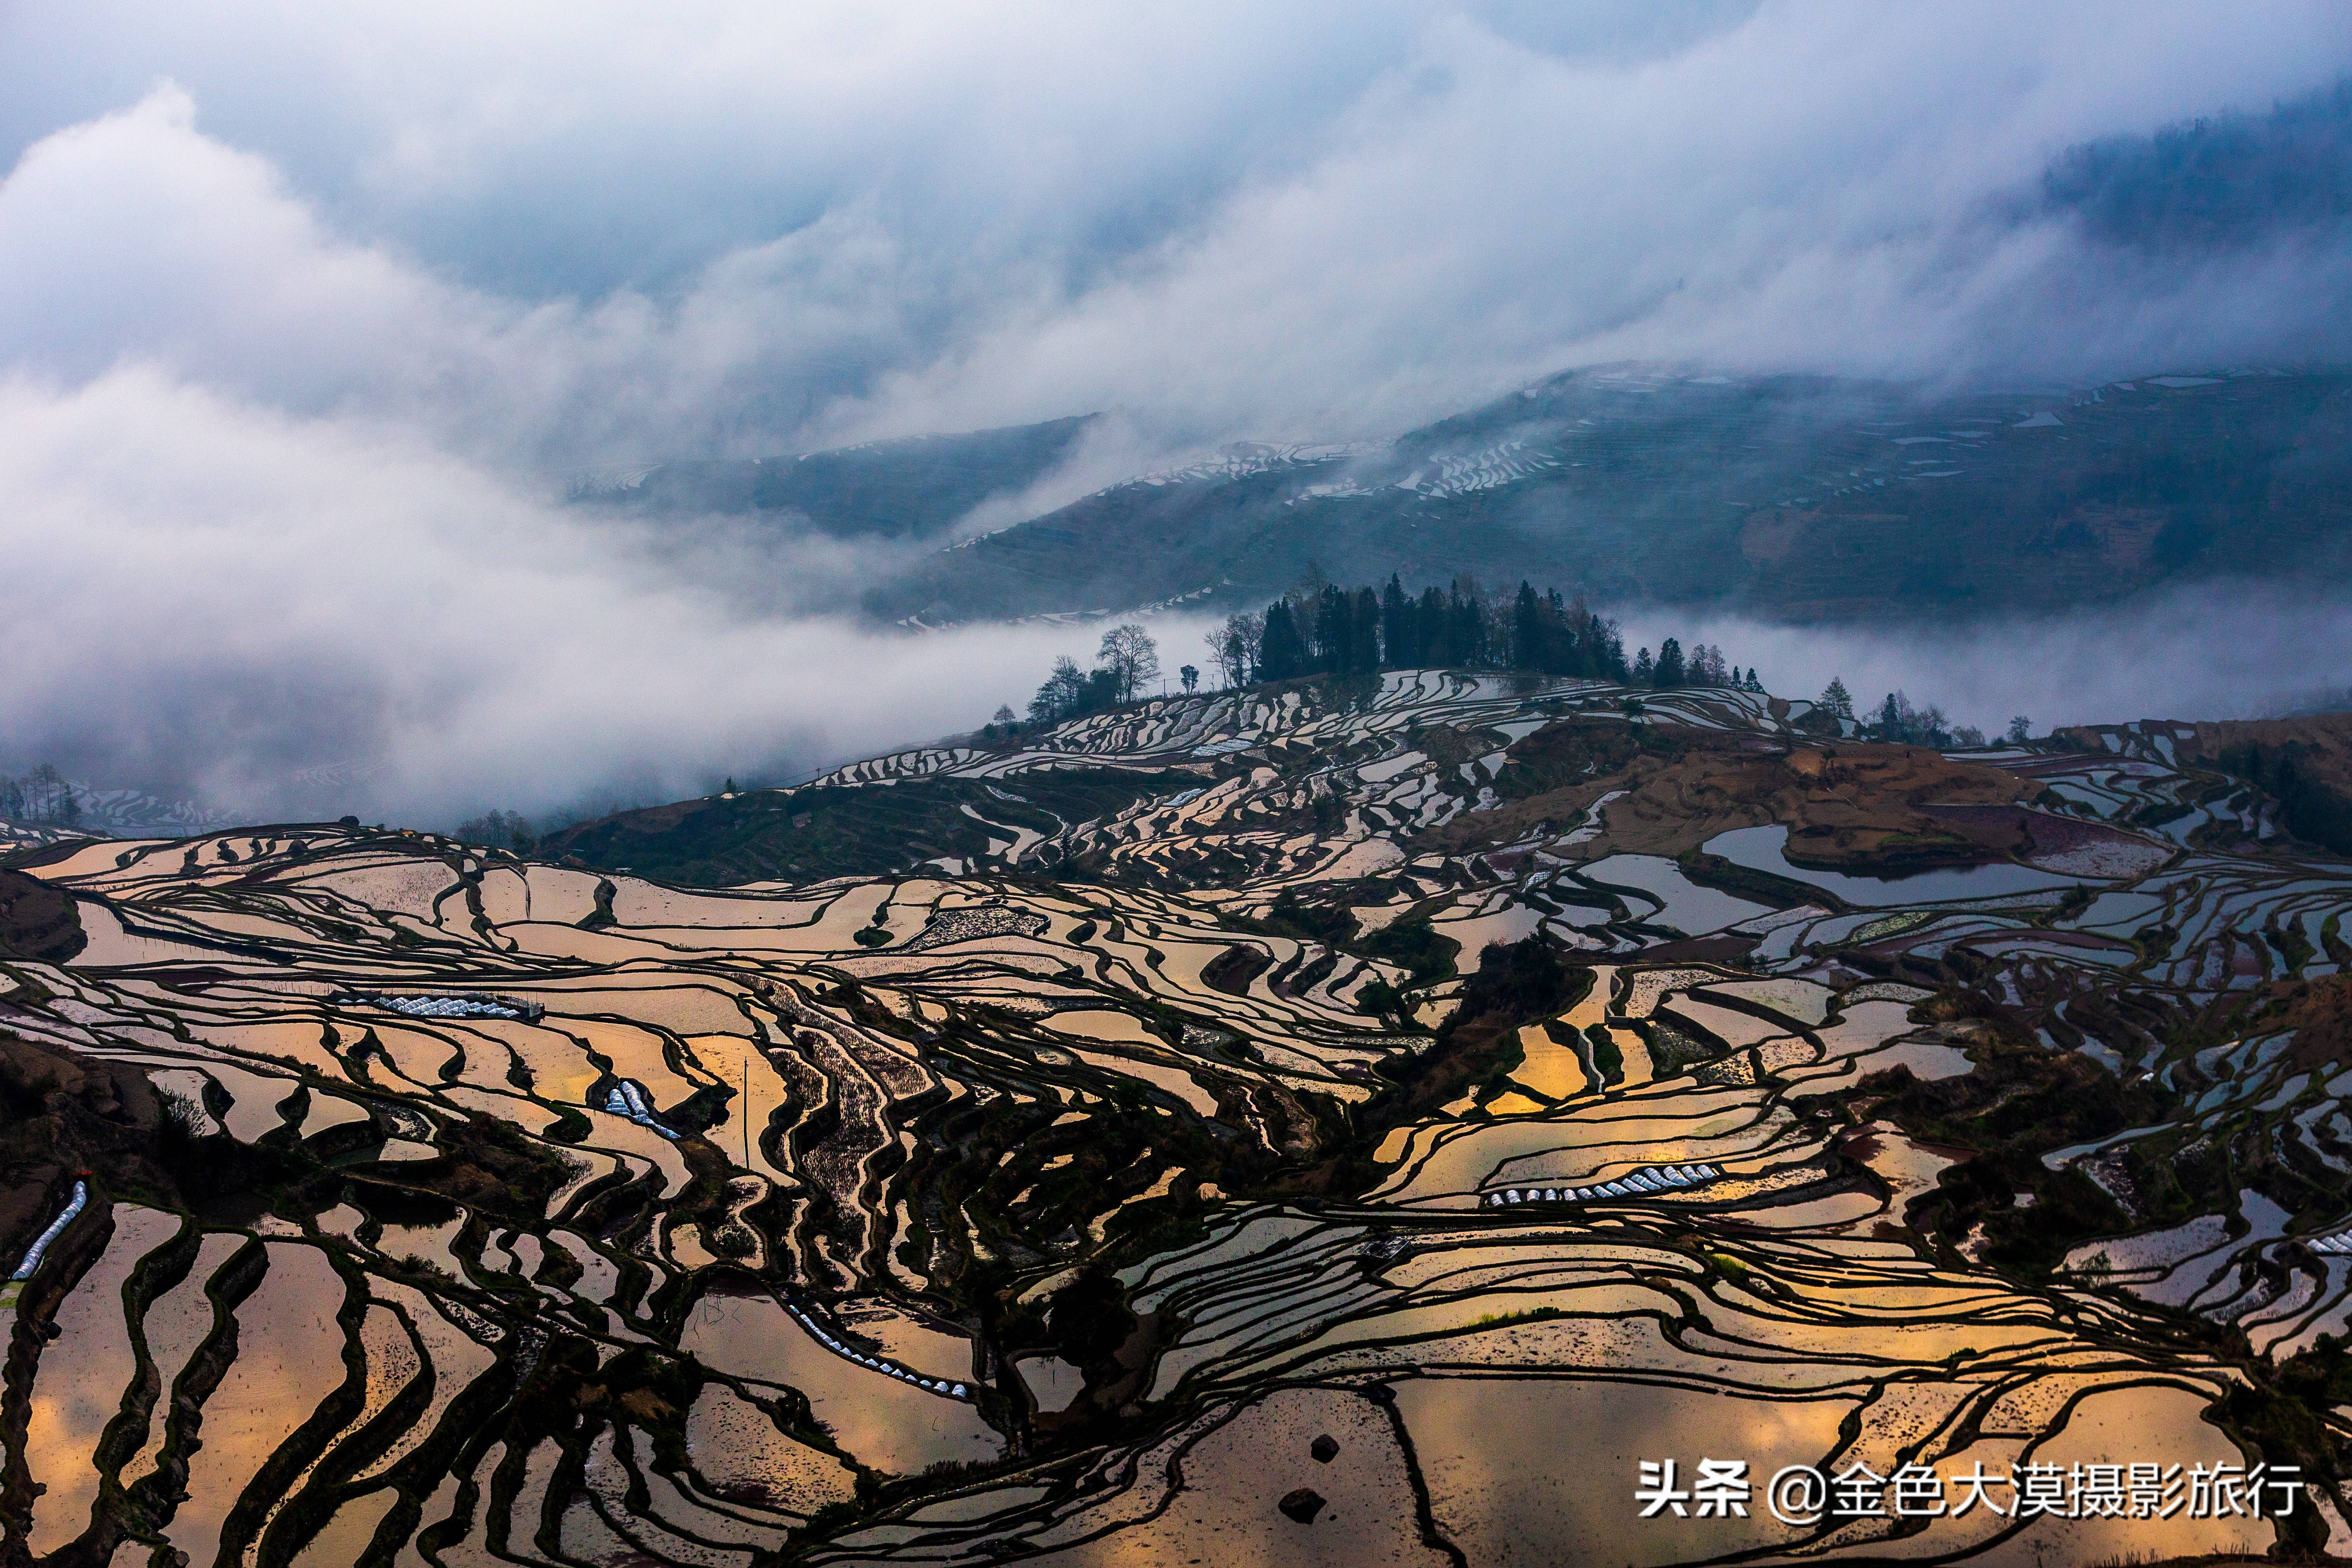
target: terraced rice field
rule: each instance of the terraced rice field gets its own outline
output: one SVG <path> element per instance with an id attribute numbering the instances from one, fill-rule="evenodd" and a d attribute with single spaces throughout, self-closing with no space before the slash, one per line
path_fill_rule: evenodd
<path id="1" fill-rule="evenodd" d="M 2026 779 L 2030 853 L 1886 877 L 1791 863 L 1787 825 L 1728 815 L 1700 854 L 1629 848 L 1609 814 L 1632 785 L 1602 766 L 1525 779 L 1551 726 L 1629 727 L 1618 689 L 1429 671 L 1336 697 L 1309 689 L 1150 703 L 1001 749 L 928 748 L 844 768 L 827 789 L 957 777 L 1015 795 L 1042 769 L 1129 769 L 1194 781 L 1058 830 L 995 824 L 986 856 L 820 883 L 687 889 L 406 834 L 315 826 L 39 849 L 29 869 L 76 897 L 89 945 L 68 965 L 0 961 L 12 1114 L 56 1119 L 48 1163 L 19 1157 L 18 1257 L 84 1179 L 89 1194 L 13 1293 L 0 1505 L 9 1552 L 64 1563 L 572 1563 L 1706 1561 L 1789 1551 L 1823 1561 L 2058 1562 L 2347 1543 L 2332 1445 L 2352 1429 L 2352 1388 L 2302 1426 L 2273 1419 L 2286 1363 L 2321 1370 L 2352 1321 L 2352 1050 L 2336 995 L 2352 870 L 2286 845 L 2265 805 L 2172 764 L 2140 729 L 2095 756 L 2018 749 L 1978 759 Z M 2304 1466 L 2292 1518 L 1891 1514 L 1785 1524 L 1761 1504 L 1774 1470 L 2141 1462 Z M 1711 689 L 1649 697 L 1635 749 L 1767 758 L 1811 745 L 1803 705 Z M 1640 1518 L 1640 1462 L 1746 1458 L 1759 1489 L 1745 1515 Z"/>

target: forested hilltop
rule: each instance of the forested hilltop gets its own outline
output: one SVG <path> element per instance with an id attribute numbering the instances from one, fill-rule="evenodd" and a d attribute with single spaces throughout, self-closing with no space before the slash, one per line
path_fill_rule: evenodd
<path id="1" fill-rule="evenodd" d="M 1685 652 L 1679 638 L 1666 637 L 1654 655 L 1644 646 L 1628 661 L 1619 625 L 1554 587 L 1539 591 L 1524 579 L 1513 595 L 1492 595 L 1468 576 L 1411 595 L 1393 573 L 1384 588 L 1331 584 L 1312 563 L 1301 584 L 1257 611 L 1234 613 L 1204 637 L 1209 672 L 1223 689 L 1314 677 L 1345 678 L 1415 668 L 1499 669 L 1534 676 L 1568 676 L 1664 689 L 1691 685 L 1728 685 L 1761 692 L 1755 670 L 1727 664 L 1720 649 L 1698 643 Z M 1028 707 L 1032 721 L 1053 722 L 1131 702 L 1160 677 L 1157 645 L 1139 625 L 1127 623 L 1104 635 L 1096 669 L 1084 673 L 1072 658 L 1063 658 Z M 1187 664 L 1175 672 L 1188 693 L 1200 687 L 1201 669 Z M 998 728 L 1012 717 L 1008 709 L 998 715 Z"/>

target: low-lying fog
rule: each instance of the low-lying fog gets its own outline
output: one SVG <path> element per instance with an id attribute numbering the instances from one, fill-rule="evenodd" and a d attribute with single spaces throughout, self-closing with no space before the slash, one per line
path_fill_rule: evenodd
<path id="1" fill-rule="evenodd" d="M 2037 620 L 1989 622 L 1952 627 L 1813 627 L 1769 625 L 1735 617 L 1688 617 L 1647 609 L 1622 616 L 1628 648 L 1671 635 L 1720 646 L 1727 660 L 1755 667 L 1769 690 L 1790 697 L 1817 696 L 1832 677 L 1842 678 L 1859 709 L 1900 689 L 1917 706 L 1938 705 L 1955 723 L 1973 725 L 1996 737 L 2020 713 L 2032 719 L 2036 735 L 2060 725 L 2151 718 L 2198 720 L 2269 715 L 2345 684 L 2347 669 L 2329 657 L 2352 631 L 2352 598 L 2269 584 L 2218 584 L 2152 596 L 2126 606 Z"/>
<path id="2" fill-rule="evenodd" d="M 773 605 L 856 578 L 855 555 L 771 542 L 716 522 L 685 536 L 630 531 L 534 495 L 382 424 L 297 418 L 130 368 L 67 391 L 21 380 L 0 385 L 0 493 L 10 498 L 6 701 L 0 708 L 0 772 L 52 760 L 73 777 L 171 796 L 192 794 L 249 821 L 342 813 L 441 825 L 495 805 L 532 812 L 593 795 L 656 801 L 707 790 L 724 778 L 771 780 L 978 726 L 1003 702 L 1021 710 L 1058 654 L 1090 660 L 1101 627 L 1038 624 L 907 634 Z M 1895 688 L 1995 733 L 2021 711 L 2037 724 L 2150 716 L 2204 717 L 2256 711 L 2294 689 L 2333 684 L 2352 615 L 2343 598 L 2220 589 L 2045 623 L 1949 632 L 1793 628 L 1642 609 L 1623 611 L 1628 648 L 1669 636 L 1716 644 L 1783 695 L 1812 695 L 1834 674 L 1865 704 Z M 1202 657 L 1205 616 L 1156 617 L 1165 675 Z M 743 591 L 752 579 L 783 582 L 782 593 Z"/>

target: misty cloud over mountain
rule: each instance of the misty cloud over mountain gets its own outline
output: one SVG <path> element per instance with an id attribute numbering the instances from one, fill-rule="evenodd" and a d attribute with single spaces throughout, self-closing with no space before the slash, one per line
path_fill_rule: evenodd
<path id="1" fill-rule="evenodd" d="M 575 476 L 1100 415 L 1050 468 L 972 500 L 955 532 L 1002 525 L 1231 438 L 1384 438 L 1575 364 L 1633 359 L 1967 384 L 2089 383 L 2165 369 L 2352 359 L 2343 175 L 2352 23 L 2338 5 L 1987 8 L 1696 7 L 1661 21 L 1612 8 L 1370 5 L 1335 27 L 1327 11 L 1264 5 L 1139 17 L 1050 5 L 887 15 L 864 7 L 207 9 L 102 4 L 0 18 L 0 543 L 11 565 L 0 592 L 0 759 L 283 801 L 289 773 L 355 761 L 385 810 L 549 799 L 624 773 L 681 788 L 717 767 L 781 766 L 975 721 L 1072 638 L 975 633 L 953 658 L 810 616 L 849 598 L 907 547 L 698 521 L 669 531 L 560 502 Z"/>
<path id="2" fill-rule="evenodd" d="M 2352 215 L 2352 82 L 2339 82 L 2332 88 L 2276 107 L 2265 115 L 2233 113 L 2165 127 L 2150 136 L 2116 136 L 2070 149 L 2054 160 L 2042 179 L 2050 209 L 2079 216 L 2087 235 L 2103 243 L 2173 255 L 2259 247 L 2289 241 L 2340 249 Z"/>
<path id="3" fill-rule="evenodd" d="M 0 82 L 17 161 L 0 202 L 5 358 L 71 381 L 128 356 L 279 407 L 400 418 L 488 461 L 558 467 L 771 452 L 1133 407 L 1168 440 L 1386 434 L 1577 362 L 1689 357 L 1737 368 L 2095 380 L 2174 366 L 2344 356 L 2342 247 L 2317 243 L 2299 208 L 2276 234 L 2233 220 L 2226 248 L 2125 268 L 2109 253 L 2141 223 L 2127 189 L 2261 191 L 2315 162 L 2342 117 L 2320 110 L 2152 174 L 2129 150 L 2165 127 L 2323 93 L 2352 68 L 2352 26 L 2337 7 L 1852 11 L 1835 7 L 1725 8 L 1698 37 L 1536 32 L 1513 12 L 1371 6 L 1348 29 L 1281 6 L 1118 23 L 1055 6 L 902 16 L 722 6 L 665 13 L 394 8 L 301 17 L 258 6 L 188 18 L 149 5 L 13 18 Z"/>

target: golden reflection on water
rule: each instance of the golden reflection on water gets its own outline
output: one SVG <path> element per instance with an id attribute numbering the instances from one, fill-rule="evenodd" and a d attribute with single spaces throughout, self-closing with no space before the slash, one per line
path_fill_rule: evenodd
<path id="1" fill-rule="evenodd" d="M 1398 1403 L 1411 1431 L 1441 1527 L 1475 1563 L 1580 1561 L 1640 1565 L 1677 1562 L 1786 1542 L 1793 1533 L 1759 1507 L 1745 1520 L 1641 1519 L 1633 1496 L 1640 1459 L 1674 1458 L 1687 1477 L 1702 1457 L 1748 1459 L 1751 1475 L 1768 1477 L 1783 1465 L 1817 1463 L 1835 1446 L 1839 1426 L 1860 1401 L 1843 1396 L 1774 1403 L 1660 1385 L 1600 1380 L 1421 1378 L 1397 1384 Z"/>
<path id="2" fill-rule="evenodd" d="M 59 1305 L 53 1317 L 59 1336 L 43 1348 L 24 1437 L 26 1465 L 35 1481 L 47 1489 L 36 1500 L 29 1545 L 36 1556 L 50 1552 L 84 1531 L 99 1488 L 94 1455 L 106 1426 L 115 1417 L 136 1365 L 121 1291 L 139 1258 L 179 1232 L 180 1216 L 126 1204 L 113 1212 L 114 1231 L 104 1252 Z"/>
<path id="3" fill-rule="evenodd" d="M 814 1414 L 830 1426 L 842 1447 L 879 1470 L 913 1474 L 936 1462 L 993 1459 L 1003 1449 L 1003 1440 L 967 1402 L 933 1394 L 849 1362 L 819 1344 L 771 1297 L 705 1296 L 689 1312 L 679 1348 L 714 1369 L 765 1383 L 789 1384 L 807 1394 Z"/>
<path id="4" fill-rule="evenodd" d="M 268 1243 L 268 1268 L 258 1288 L 236 1308 L 237 1355 L 227 1374 L 203 1406 L 199 1447 L 189 1462 L 187 1494 L 164 1532 L 173 1545 L 197 1562 L 208 1561 L 224 1522 L 253 1476 L 280 1445 L 343 1379 L 342 1332 L 335 1318 L 346 1294 L 343 1283 L 319 1247 L 295 1243 Z"/>

